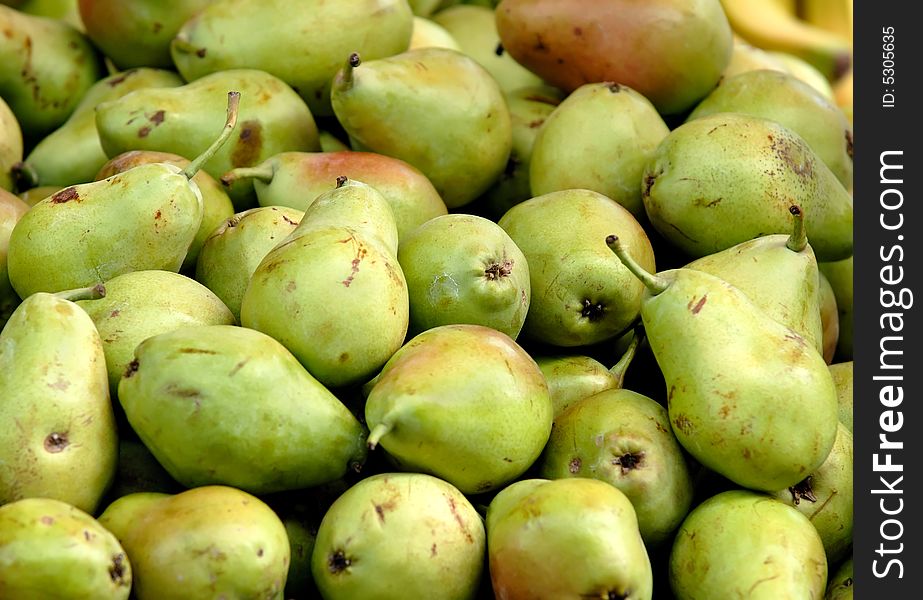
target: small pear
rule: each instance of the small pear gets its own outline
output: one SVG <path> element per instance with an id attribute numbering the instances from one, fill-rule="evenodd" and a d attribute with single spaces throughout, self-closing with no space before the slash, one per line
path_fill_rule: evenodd
<path id="1" fill-rule="evenodd" d="M 829 364 L 833 363 L 839 338 L 839 313 L 833 288 L 826 276 L 819 270 L 819 281 L 820 315 L 823 334 L 823 354 L 825 361 Z"/>
<path id="2" fill-rule="evenodd" d="M 101 181 L 68 187 L 37 204 L 19 222 L 11 235 L 8 263 L 11 284 L 22 298 L 39 291 L 56 291 L 97 283 L 131 271 L 148 269 L 179 270 L 201 224 L 204 200 L 198 187 L 191 179 L 199 169 L 230 137 L 236 124 L 238 94 L 232 91 L 228 96 L 227 120 L 221 133 L 208 149 L 183 170 L 166 163 L 144 164 Z M 60 247 L 68 247 L 68 253 L 61 256 Z"/>
<path id="3" fill-rule="evenodd" d="M 38 293 L 30 296 L 17 308 L 0 334 L 0 411 L 0 421 L 11 425 L 0 429 L 0 504 L 35 496 L 55 498 L 92 514 L 114 477 L 117 457 L 117 434 L 106 378 L 105 360 L 100 338 L 90 318 L 71 301 L 84 297 L 97 297 L 105 291 L 100 287 L 69 291 L 57 295 Z"/>
<path id="4" fill-rule="evenodd" d="M 282 345 L 259 331 L 226 325 L 191 326 L 151 337 L 140 344 L 119 385 L 119 400 L 132 427 L 169 474 L 187 487 L 215 484 L 229 485 L 254 493 L 266 493 L 310 487 L 333 481 L 365 462 L 365 430 L 342 403 L 314 379 Z"/>
<path id="5" fill-rule="evenodd" d="M 239 213 L 228 219 L 212 232 L 203 245 L 196 267 L 196 279 L 217 295 L 233 313 L 235 319 L 239 320 L 242 300 L 253 273 L 267 254 L 293 232 L 304 215 L 303 211 L 282 206 L 268 206 L 255 208 Z"/>
<path id="6" fill-rule="evenodd" d="M 410 331 L 414 334 L 442 325 L 468 323 L 491 327 L 515 339 L 521 330 L 529 307 L 531 293 L 528 264 L 524 255 L 503 229 L 491 221 L 471 215 L 453 214 L 431 219 L 416 229 L 400 243 L 398 258 L 407 281 L 410 306 Z"/>
<path id="7" fill-rule="evenodd" d="M 852 435 L 853 431 L 853 398 L 854 394 L 853 379 L 853 361 L 831 364 L 829 367 L 837 391 L 838 411 L 838 420 Z"/>
<path id="8" fill-rule="evenodd" d="M 429 19 L 418 16 L 414 16 L 413 21 L 413 30 L 408 50 L 429 47 L 439 47 L 452 49 L 458 51 L 463 51 L 458 43 L 444 27 Z"/>
<path id="9" fill-rule="evenodd" d="M 854 567 L 853 558 L 851 557 L 842 563 L 835 573 L 830 576 L 825 596 L 825 600 L 852 600 L 854 596 Z"/>
<path id="10" fill-rule="evenodd" d="M 531 288 L 534 292 L 523 330 L 524 335 L 532 339 L 559 346 L 571 347 L 592 344 L 614 338 L 628 329 L 637 318 L 644 286 L 614 257 L 605 245 L 605 236 L 612 231 L 622 231 L 633 255 L 648 269 L 654 269 L 654 253 L 645 231 L 629 211 L 608 197 L 590 190 L 565 190 L 536 197 L 514 206 L 498 222 L 522 251 L 529 265 Z"/>
<path id="11" fill-rule="evenodd" d="M 402 600 L 410 598 L 426 598 L 436 600 L 468 600 L 474 598 L 481 576 L 486 543 L 484 526 L 478 513 L 461 492 L 450 484 L 429 475 L 414 473 L 385 473 L 371 476 L 357 483 L 336 500 L 325 515 L 318 531 L 311 564 L 314 579 L 323 597 L 329 600 L 350 600 L 356 598 L 374 598 L 382 600 Z"/>
<path id="12" fill-rule="evenodd" d="M 639 532 L 636 514 L 629 499 L 615 487 L 598 480 L 577 478 L 550 481 L 537 479 L 522 480 L 507 487 L 494 497 L 487 512 L 487 534 L 490 576 L 496 597 L 512 600 L 552 600 L 564 598 L 619 598 L 627 600 L 650 600 L 653 592 L 653 577 L 650 559 Z"/>
<path id="13" fill-rule="evenodd" d="M 551 114 L 540 128 L 534 144 L 530 164 L 530 181 L 532 194 L 536 196 L 556 191 L 579 188 L 593 190 L 610 198 L 629 210 L 638 219 L 644 218 L 641 179 L 645 167 L 660 143 L 671 132 L 650 101 L 633 89 L 616 82 L 585 84 L 570 94 Z"/>
<path id="14" fill-rule="evenodd" d="M 99 522 L 114 533 L 130 557 L 134 580 L 131 594 L 139 600 L 176 600 L 194 598 L 264 598 L 270 600 L 281 600 L 290 559 L 290 550 L 284 525 L 279 518 L 264 502 L 245 492 L 225 486 L 205 486 L 171 496 L 160 494 L 132 494 L 118 499 L 100 515 Z"/>
<path id="15" fill-rule="evenodd" d="M 379 443 L 403 470 L 429 473 L 444 479 L 466 494 L 480 493 L 499 488 L 523 474 L 538 457 L 550 434 L 552 419 L 552 407 L 544 377 L 535 362 L 507 335 L 480 325 L 446 325 L 431 329 L 416 336 L 393 355 L 375 381 L 366 401 L 365 418 L 370 429 L 369 444 L 374 449 Z"/>
<path id="16" fill-rule="evenodd" d="M 420 170 L 433 184 L 449 208 L 460 207 L 472 201 L 485 191 L 499 178 L 505 167 L 512 147 L 512 134 L 510 116 L 502 92 L 493 77 L 473 59 L 459 52 L 443 48 L 422 48 L 388 58 L 362 62 L 357 54 L 350 55 L 346 67 L 335 76 L 331 93 L 333 110 L 346 132 L 368 150 L 404 160 Z"/>
<path id="17" fill-rule="evenodd" d="M 839 333 L 835 355 L 835 361 L 850 361 L 853 357 L 853 296 L 854 292 L 853 277 L 853 257 L 842 260 L 831 262 L 822 262 L 818 265 L 820 270 L 825 276 L 833 289 L 836 300 L 839 320 Z"/>
<path id="18" fill-rule="evenodd" d="M 23 141 L 22 132 L 14 114 L 4 99 L 0 95 L 0 189 L 7 191 L 14 191 L 14 181 L 11 171 L 11 167 L 21 161 L 23 157 Z"/>
<path id="19" fill-rule="evenodd" d="M 376 373 L 403 343 L 408 326 L 409 306 L 406 283 L 397 258 L 397 230 L 391 209 L 381 194 L 365 183 L 341 178 L 337 188 L 320 196 L 308 208 L 298 227 L 266 256 L 254 272 L 241 303 L 241 325 L 270 334 L 292 352 L 311 374 L 326 386 L 336 387 L 365 382 Z"/>
<path id="20" fill-rule="evenodd" d="M 76 302 L 91 318 L 101 338 L 104 351 L 111 397 L 117 399 L 119 382 L 133 359 L 135 348 L 144 340 L 158 334 L 194 325 L 234 325 L 237 321 L 220 299 L 196 281 L 174 272 L 154 270 L 142 270 L 119 275 L 107 281 L 105 298 L 83 300 Z"/>
<path id="21" fill-rule="evenodd" d="M 260 205 L 289 207 L 303 211 L 319 196 L 334 189 L 338 176 L 363 182 L 373 187 L 386 199 L 392 210 L 400 238 L 430 219 L 447 213 L 447 208 L 432 184 L 420 171 L 401 160 L 375 153 L 346 151 L 317 153 L 283 152 L 254 167 L 235 169 L 223 175 L 221 179 L 226 186 L 233 186 L 237 180 L 251 179 Z"/>
<path id="22" fill-rule="evenodd" d="M 636 512 L 641 536 L 648 546 L 658 545 L 667 540 L 689 511 L 693 497 L 693 482 L 683 451 L 670 428 L 670 421 L 666 409 L 650 398 L 625 389 L 611 389 L 578 401 L 556 418 L 552 434 L 541 459 L 539 476 L 552 479 L 577 477 L 599 479 L 616 487 L 628 497 Z"/>
<path id="23" fill-rule="evenodd" d="M 742 490 L 733 490 L 716 495 L 696 507 L 688 516 L 679 529 L 671 553 L 669 570 L 670 584 L 677 600 L 709 600 L 719 598 L 822 598 L 829 570 L 820 538 L 808 519 L 796 509 L 766 495 Z"/>
<path id="24" fill-rule="evenodd" d="M 771 492 L 794 485 L 822 465 L 836 439 L 836 389 L 823 357 L 801 335 L 769 316 L 737 288 L 711 274 L 687 268 L 675 269 L 652 275 L 640 267 L 613 234 L 605 242 L 646 286 L 640 312 L 650 346 L 666 380 L 669 416 L 675 435 L 684 448 L 701 464 L 744 487 Z M 682 343 L 677 343 L 676 331 L 683 331 Z"/>
<path id="25" fill-rule="evenodd" d="M 125 552 L 116 537 L 89 514 L 64 502 L 47 498 L 28 498 L 0 506 L 0 597 L 12 599 L 54 598 L 61 600 L 127 600 L 132 587 L 132 569 Z"/>
<path id="26" fill-rule="evenodd" d="M 17 223 L 29 209 L 28 205 L 12 194 L 0 188 L 0 331 L 14 309 L 20 303 L 20 299 L 10 284 L 8 273 L 7 260 L 9 242 L 12 231 Z"/>

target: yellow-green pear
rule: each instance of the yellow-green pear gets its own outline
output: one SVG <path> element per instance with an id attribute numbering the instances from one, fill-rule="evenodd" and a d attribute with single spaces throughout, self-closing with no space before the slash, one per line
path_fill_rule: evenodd
<path id="1" fill-rule="evenodd" d="M 829 281 L 822 271 L 818 270 L 819 278 L 820 315 L 823 333 L 823 354 L 825 361 L 829 364 L 833 364 L 839 337 L 839 312 L 834 291 Z"/>
<path id="2" fill-rule="evenodd" d="M 853 260 L 851 256 L 843 260 L 831 262 L 822 262 L 818 265 L 820 270 L 826 277 L 833 289 L 836 300 L 839 319 L 839 334 L 835 356 L 836 361 L 851 361 L 853 357 L 853 301 L 854 289 Z"/>
<path id="3" fill-rule="evenodd" d="M 853 376 L 853 361 L 838 363 L 829 365 L 829 367 L 837 392 L 839 422 L 844 425 L 849 432 L 853 434 L 853 399 L 854 395 Z"/>
<path id="4" fill-rule="evenodd" d="M 458 43 L 444 27 L 429 19 L 418 16 L 414 16 L 413 21 L 413 30 L 408 50 L 427 47 L 441 47 L 455 50 L 462 51 Z"/>
<path id="5" fill-rule="evenodd" d="M 854 596 L 854 567 L 853 558 L 851 557 L 842 563 L 835 573 L 830 576 L 825 596 L 825 600 L 852 600 Z"/>
<path id="6" fill-rule="evenodd" d="M 6 101 L 0 95 L 0 189 L 7 191 L 13 191 L 13 177 L 10 168 L 21 161 L 23 157 L 23 137 L 18 121 Z"/>
<path id="7" fill-rule="evenodd" d="M 14 195 L 0 188 L 0 330 L 21 300 L 10 284 L 8 273 L 7 260 L 9 241 L 13 228 L 30 207 Z"/>

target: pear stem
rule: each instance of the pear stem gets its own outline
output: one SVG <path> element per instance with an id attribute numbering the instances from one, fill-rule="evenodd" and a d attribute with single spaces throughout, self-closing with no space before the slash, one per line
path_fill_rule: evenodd
<path id="1" fill-rule="evenodd" d="M 382 437 L 392 430 L 391 424 L 387 423 L 380 423 L 372 429 L 367 439 L 367 444 L 370 450 L 374 450 L 377 446 Z"/>
<path id="2" fill-rule="evenodd" d="M 666 290 L 669 286 L 669 282 L 663 278 L 653 274 L 649 273 L 635 261 L 621 244 L 619 238 L 615 235 L 609 235 L 606 239 L 606 244 L 618 257 L 626 268 L 628 268 L 648 289 L 652 295 L 656 295 Z"/>
<path id="3" fill-rule="evenodd" d="M 803 210 L 797 205 L 792 205 L 788 211 L 794 216 L 793 230 L 786 244 L 787 248 L 795 252 L 800 252 L 804 250 L 808 242 L 806 232 L 804 225 L 804 217 Z"/>
<path id="4" fill-rule="evenodd" d="M 253 167 L 242 167 L 234 169 L 221 176 L 220 181 L 226 187 L 230 187 L 239 180 L 244 179 L 256 179 L 266 183 L 270 183 L 274 177 L 275 171 L 274 166 L 268 163 L 264 163 Z"/>
<path id="5" fill-rule="evenodd" d="M 240 93 L 236 91 L 228 91 L 227 114 L 226 122 L 222 131 L 216 140 L 201 154 L 192 161 L 183 171 L 187 179 L 192 179 L 195 175 L 206 162 L 211 159 L 230 137 L 237 123 Z"/>
<path id="6" fill-rule="evenodd" d="M 618 362 L 609 370 L 616 379 L 618 384 L 618 389 L 622 388 L 627 369 L 635 357 L 637 350 L 643 337 L 643 328 L 637 327 L 632 334 L 632 339 L 628 347 Z"/>
<path id="7" fill-rule="evenodd" d="M 355 52 L 350 54 L 347 60 L 343 75 L 341 88 L 345 90 L 351 88 L 354 81 L 353 76 L 353 72 L 356 67 L 360 66 L 361 62 L 361 58 L 359 54 Z"/>
<path id="8" fill-rule="evenodd" d="M 56 297 L 73 302 L 84 300 L 95 300 L 105 297 L 106 293 L 106 287 L 101 283 L 90 287 L 62 291 L 54 294 Z"/>

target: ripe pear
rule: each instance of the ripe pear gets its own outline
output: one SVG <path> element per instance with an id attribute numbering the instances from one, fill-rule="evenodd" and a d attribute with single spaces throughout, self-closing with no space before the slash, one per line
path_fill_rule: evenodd
<path id="1" fill-rule="evenodd" d="M 598 480 L 577 478 L 550 481 L 538 479 L 522 480 L 507 487 L 494 497 L 487 512 L 487 534 L 490 576 L 496 597 L 511 600 L 577 598 L 618 598 L 628 600 L 650 600 L 653 588 L 651 563 L 638 529 L 638 521 L 630 500 L 615 487 Z"/>
<path id="2" fill-rule="evenodd" d="M 303 216 L 303 211 L 282 206 L 268 206 L 255 208 L 239 213 L 228 219 L 212 232 L 203 245 L 196 267 L 196 279 L 210 290 L 227 305 L 235 319 L 239 320 L 242 299 L 253 273 L 266 255 L 295 229 Z"/>
<path id="3" fill-rule="evenodd" d="M 380 444 L 401 469 L 429 473 L 444 479 L 466 494 L 485 492 L 499 488 L 523 474 L 539 456 L 551 432 L 552 407 L 544 377 L 532 358 L 507 335 L 480 325 L 459 324 L 436 327 L 416 336 L 393 355 L 374 382 L 365 405 L 365 419 L 370 429 L 369 444 L 373 449 Z"/>
<path id="4" fill-rule="evenodd" d="M 853 575 L 853 560 L 851 556 L 848 560 L 844 561 L 836 571 L 830 576 L 825 596 L 825 600 L 853 600 L 853 593 L 854 580 Z"/>
<path id="5" fill-rule="evenodd" d="M 203 201 L 202 221 L 183 262 L 181 271 L 190 271 L 194 270 L 200 251 L 206 240 L 218 226 L 234 215 L 234 206 L 224 189 L 213 177 L 203 170 L 199 170 L 192 179 L 201 193 Z M 136 150 L 119 154 L 103 164 L 94 180 L 101 180 L 126 171 L 136 166 L 151 163 L 161 163 L 170 164 L 182 169 L 187 168 L 191 161 L 175 154 L 153 151 L 144 151 Z"/>
<path id="6" fill-rule="evenodd" d="M 350 150 L 350 147 L 336 136 L 328 131 L 320 130 L 319 133 L 319 140 L 322 153 L 323 152 L 337 152 Z"/>
<path id="7" fill-rule="evenodd" d="M 320 196 L 308 208 L 298 227 L 266 256 L 254 272 L 241 303 L 241 325 L 270 334 L 292 352 L 311 374 L 326 386 L 336 387 L 365 382 L 375 374 L 403 343 L 408 326 L 409 308 L 406 282 L 397 259 L 397 230 L 391 209 L 381 194 L 362 182 L 341 178 L 337 188 Z"/>
<path id="8" fill-rule="evenodd" d="M 33 206 L 43 200 L 53 195 L 64 188 L 61 186 L 39 186 L 19 193 L 19 198 L 29 206 Z"/>
<path id="9" fill-rule="evenodd" d="M 649 270 L 654 270 L 654 253 L 645 231 L 628 210 L 609 198 L 594 191 L 577 189 L 554 192 L 536 197 L 514 206 L 498 222 L 522 251 L 529 264 L 532 299 L 523 332 L 528 338 L 559 346 L 571 347 L 591 344 L 614 338 L 628 329 L 638 316 L 644 287 L 611 253 L 605 245 L 605 236 L 613 231 L 621 231 L 632 253 Z"/>
<path id="10" fill-rule="evenodd" d="M 474 59 L 492 75 L 505 93 L 522 87 L 542 85 L 542 79 L 518 63 L 509 53 L 505 52 L 500 42 L 494 10 L 489 7 L 460 4 L 437 12 L 432 17 L 433 21 L 445 28 L 457 42 L 461 51 Z"/>
<path id="11" fill-rule="evenodd" d="M 7 266 L 7 260 L 9 241 L 12 231 L 17 223 L 29 209 L 28 205 L 12 194 L 0 188 L 0 331 L 14 310 L 21 300 L 10 284 Z"/>
<path id="12" fill-rule="evenodd" d="M 88 36 L 118 68 L 145 67 L 174 68 L 170 53 L 170 42 L 185 21 L 210 4 L 210 0 L 78 0 L 80 15 Z"/>
<path id="13" fill-rule="evenodd" d="M 852 185 L 853 173 L 853 133 L 851 125 L 842 112 L 831 99 L 826 98 L 812 87 L 789 74 L 772 70 L 754 70 L 723 80 L 719 86 L 697 105 L 687 120 L 691 120 L 723 112 L 734 112 L 772 120 L 784 126 L 801 137 L 847 189 Z"/>
<path id="14" fill-rule="evenodd" d="M 185 23 L 172 42 L 171 54 L 179 71 L 188 82 L 228 68 L 257 68 L 272 74 L 294 87 L 316 115 L 331 115 L 329 97 L 331 80 L 350 52 L 359 52 L 369 60 L 396 55 L 408 49 L 413 29 L 413 15 L 405 0 L 339 0 L 333 3 L 322 0 L 304 0 L 294 5 L 286 0 L 231 0 L 211 4 Z"/>
<path id="15" fill-rule="evenodd" d="M 811 86 L 823 96 L 829 99 L 835 99 L 835 94 L 830 79 L 814 65 L 806 61 L 802 58 L 786 52 L 776 51 L 772 51 L 768 53 L 774 58 L 783 64 L 787 71 L 795 77 L 805 83 Z"/>
<path id="16" fill-rule="evenodd" d="M 580 400 L 556 417 L 551 437 L 542 455 L 539 475 L 550 480 L 576 477 L 598 479 L 616 487 L 628 497 L 636 511 L 640 533 L 647 546 L 655 546 L 667 540 L 689 511 L 693 497 L 693 481 L 682 449 L 671 430 L 667 411 L 654 400 L 626 389 L 611 389 Z"/>
<path id="17" fill-rule="evenodd" d="M 341 402 L 313 378 L 283 346 L 265 334 L 249 329 L 225 325 L 187 327 L 151 337 L 140 344 L 119 385 L 119 400 L 133 429 L 171 476 L 187 487 L 215 484 L 230 485 L 256 494 L 311 487 L 335 480 L 364 463 L 366 431 Z"/>
<path id="18" fill-rule="evenodd" d="M 413 19 L 413 30 L 408 50 L 427 47 L 441 47 L 461 51 L 459 44 L 444 27 L 429 19 L 415 15 Z"/>
<path id="19" fill-rule="evenodd" d="M 732 490 L 714 496 L 696 507 L 681 525 L 671 552 L 669 574 L 671 587 L 678 600 L 709 599 L 730 597 L 753 598 L 821 598 L 824 592 L 828 570 L 821 539 L 808 519 L 796 509 L 766 495 L 744 490 Z"/>
<path id="20" fill-rule="evenodd" d="M 793 506 L 805 515 L 812 523 L 820 536 L 826 555 L 828 564 L 835 565 L 846 555 L 852 544 L 853 538 L 853 442 L 852 435 L 843 424 L 839 424 L 835 443 L 823 464 L 814 472 L 795 485 L 771 494 L 777 499 Z"/>
<path id="21" fill-rule="evenodd" d="M 21 161 L 23 157 L 23 141 L 22 132 L 14 114 L 4 99 L 0 95 L 0 189 L 7 191 L 13 191 L 14 184 L 11 167 Z"/>
<path id="22" fill-rule="evenodd" d="M 29 15 L 4 5 L 0 5 L 0 73 L 0 94 L 15 115 L 25 138 L 36 140 L 63 124 L 79 103 L 83 95 L 105 73 L 100 57 L 87 38 L 74 28 L 59 20 Z"/>
<path id="23" fill-rule="evenodd" d="M 488 189 L 499 177 L 506 165 L 512 147 L 512 134 L 510 116 L 502 92 L 493 77 L 473 59 L 459 52 L 443 48 L 421 48 L 388 58 L 362 62 L 357 54 L 350 55 L 346 67 L 337 73 L 332 85 L 331 98 L 334 112 L 347 133 L 368 150 L 404 160 L 420 170 L 433 184 L 449 208 L 460 207 L 470 202 Z"/>
<path id="24" fill-rule="evenodd" d="M 442 325 L 468 323 L 491 327 L 515 339 L 521 330 L 529 307 L 531 293 L 528 264 L 524 255 L 503 229 L 493 222 L 473 215 L 453 214 L 431 219 L 416 229 L 400 242 L 398 258 L 407 281 L 410 307 L 410 332 L 414 334 Z"/>
<path id="25" fill-rule="evenodd" d="M 774 234 L 761 236 L 691 262 L 685 267 L 714 275 L 744 292 L 750 300 L 771 317 L 798 333 L 820 353 L 825 349 L 820 307 L 819 273 L 815 256 L 805 234 L 805 219 L 800 207 L 793 205 L 789 210 L 794 219 L 790 235 Z"/>
<path id="26" fill-rule="evenodd" d="M 629 87 L 610 82 L 586 84 L 573 92 L 558 106 L 541 127 L 535 140 L 530 163 L 530 181 L 532 193 L 537 196 L 556 191 L 580 188 L 594 190 L 616 201 L 639 219 L 645 217 L 642 200 L 641 177 L 645 167 L 660 143 L 671 132 L 650 101 Z"/>
<path id="27" fill-rule="evenodd" d="M 240 490 L 223 486 L 207 486 L 189 490 L 173 496 L 162 494 L 134 494 L 122 497 L 109 506 L 99 518 L 99 522 L 115 534 L 131 559 L 134 579 L 132 593 L 139 600 L 165 600 L 197 598 L 263 598 L 269 600 L 281 600 L 290 558 L 290 551 L 285 528 L 278 516 L 261 500 Z"/>
<path id="28" fill-rule="evenodd" d="M 135 348 L 144 340 L 158 334 L 194 325 L 236 325 L 235 318 L 221 300 L 199 283 L 175 272 L 155 270 L 140 270 L 117 276 L 106 282 L 106 294 L 104 298 L 83 300 L 76 302 L 91 318 L 101 338 L 104 352 L 111 398 L 117 398 L 119 382 L 134 357 Z"/>
<path id="29" fill-rule="evenodd" d="M 735 35 L 732 48 L 731 58 L 722 75 L 721 81 L 725 80 L 745 72 L 766 69 L 787 72 L 785 65 L 770 53 L 764 50 L 751 45 Z"/>
<path id="30" fill-rule="evenodd" d="M 816 470 L 828 455 L 836 437 L 836 389 L 823 357 L 801 335 L 769 316 L 737 288 L 711 274 L 687 268 L 675 269 L 652 275 L 640 267 L 613 234 L 606 241 L 623 262 L 646 284 L 640 313 L 651 348 L 667 383 L 669 416 L 676 437 L 686 450 L 701 464 L 744 487 L 771 492 L 794 485 Z M 682 343 L 677 343 L 676 331 L 683 331 Z"/>
<path id="31" fill-rule="evenodd" d="M 139 90 L 122 98 L 100 104 L 97 108 L 96 121 L 102 147 L 109 158 L 130 150 L 154 150 L 190 157 L 198 156 L 208 147 L 222 119 L 222 98 L 227 90 L 238 90 L 241 94 L 239 117 L 240 125 L 234 138 L 205 163 L 202 169 L 217 179 L 232 168 L 256 165 L 267 158 L 283 151 L 310 151 L 319 149 L 317 126 L 305 102 L 283 81 L 265 72 L 251 69 L 230 69 L 206 76 L 176 88 Z M 240 185 L 228 191 L 238 211 L 243 210 L 253 198 L 252 185 Z"/>
<path id="32" fill-rule="evenodd" d="M 719 0 L 614 0 L 590 3 L 572 0 L 503 0 L 496 9 L 497 28 L 505 50 L 516 60 L 550 84 L 570 92 L 587 83 L 611 81 L 631 87 L 650 100 L 661 114 L 681 114 L 710 91 L 717 83 L 731 56 L 732 32 Z"/>
<path id="33" fill-rule="evenodd" d="M 840 363 L 832 364 L 828 367 L 832 376 L 837 391 L 838 411 L 838 420 L 852 435 L 853 431 L 853 398 L 854 394 L 853 379 L 853 361 Z"/>
<path id="34" fill-rule="evenodd" d="M 119 98 L 137 89 L 177 87 L 184 84 L 178 75 L 170 71 L 142 68 L 111 75 L 100 80 L 87 90 L 82 99 L 65 123 L 38 143 L 27 156 L 23 164 L 17 166 L 34 186 L 67 186 L 93 181 L 97 172 L 108 160 L 101 146 L 97 130 L 95 110 L 97 105 L 103 102 Z"/>
<path id="35" fill-rule="evenodd" d="M 325 515 L 318 530 L 311 563 L 313 577 L 323 597 L 329 600 L 372 598 L 383 600 L 414 598 L 465 600 L 474 598 L 481 576 L 486 543 L 484 526 L 473 506 L 458 489 L 440 479 L 420 473 L 384 473 L 369 477 L 357 483 L 336 500 Z"/>
<path id="36" fill-rule="evenodd" d="M 335 188 L 338 177 L 343 176 L 363 182 L 375 188 L 386 199 L 392 210 L 400 238 L 430 219 L 447 213 L 446 207 L 433 185 L 420 171 L 401 160 L 369 152 L 337 151 L 319 153 L 283 152 L 254 167 L 235 169 L 223 175 L 221 179 L 226 186 L 232 186 L 239 180 L 251 178 L 260 206 L 285 206 L 304 211 L 318 196 Z"/>
<path id="37" fill-rule="evenodd" d="M 823 333 L 823 356 L 828 365 L 833 363 L 839 336 L 839 315 L 835 293 L 829 281 L 822 272 L 818 270 L 819 278 L 820 315 Z"/>
<path id="38" fill-rule="evenodd" d="M 0 504 L 35 496 L 56 498 L 91 514 L 114 477 L 118 449 L 115 423 L 106 380 L 106 370 L 102 344 L 92 321 L 71 301 L 84 297 L 97 297 L 105 291 L 100 287 L 57 294 L 38 293 L 30 296 L 17 308 L 0 334 L 0 411 L 0 420 L 8 425 L 0 431 Z"/>
<path id="39" fill-rule="evenodd" d="M 115 537 L 89 514 L 64 502 L 48 498 L 28 498 L 0 506 L 0 597 L 23 600 L 46 598 L 65 600 L 127 600 L 132 587 L 132 570 L 123 548 Z"/>
<path id="40" fill-rule="evenodd" d="M 4 0 L 2 3 L 15 8 L 25 13 L 39 16 L 43 16 L 61 20 L 85 34 L 84 27 L 79 15 L 78 0 Z"/>
<path id="41" fill-rule="evenodd" d="M 201 224 L 204 200 L 198 187 L 191 179 L 199 169 L 230 137 L 236 124 L 238 94 L 232 91 L 228 96 L 228 114 L 224 129 L 208 149 L 183 170 L 166 163 L 145 164 L 100 181 L 68 187 L 37 204 L 19 221 L 10 238 L 8 265 L 11 284 L 22 298 L 40 290 L 53 292 L 101 282 L 131 271 L 150 269 L 179 270 Z M 65 256 L 60 253 L 61 246 L 69 248 Z"/>
<path id="42" fill-rule="evenodd" d="M 853 257 L 842 260 L 831 262 L 822 262 L 818 265 L 820 270 L 826 277 L 833 289 L 836 300 L 839 319 L 839 334 L 835 356 L 837 361 L 848 361 L 853 359 L 853 296 L 854 292 L 853 277 Z"/>

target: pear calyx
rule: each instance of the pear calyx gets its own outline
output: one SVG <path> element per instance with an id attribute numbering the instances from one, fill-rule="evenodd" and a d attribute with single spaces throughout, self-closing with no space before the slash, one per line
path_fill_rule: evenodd
<path id="1" fill-rule="evenodd" d="M 182 172 L 186 178 L 191 180 L 205 163 L 212 158 L 217 151 L 221 148 L 231 135 L 237 123 L 240 93 L 236 91 L 228 91 L 227 116 L 225 125 L 218 137 L 205 151 L 193 160 Z"/>
<path id="2" fill-rule="evenodd" d="M 795 252 L 800 252 L 804 250 L 808 243 L 806 232 L 804 225 L 804 216 L 803 211 L 799 205 L 792 205 L 789 209 L 790 214 L 794 216 L 793 230 L 786 244 L 787 248 Z"/>
<path id="3" fill-rule="evenodd" d="M 634 260 L 620 243 L 618 236 L 614 235 L 610 235 L 606 237 L 606 244 L 620 260 L 626 268 L 642 282 L 652 295 L 656 295 L 666 290 L 669 286 L 669 282 L 663 278 L 653 274 L 649 273 Z"/>

